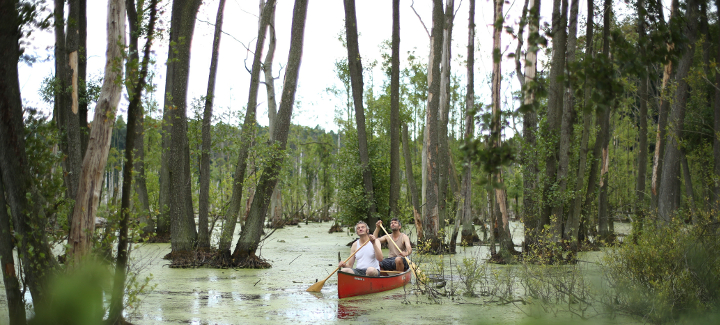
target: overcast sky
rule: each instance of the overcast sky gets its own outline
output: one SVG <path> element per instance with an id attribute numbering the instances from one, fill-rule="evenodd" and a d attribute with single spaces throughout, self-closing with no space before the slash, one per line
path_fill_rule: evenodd
<path id="1" fill-rule="evenodd" d="M 344 35 L 344 8 L 341 0 L 310 0 L 307 19 L 302 62 L 296 99 L 301 104 L 294 109 L 293 123 L 313 127 L 317 125 L 326 130 L 338 130 L 334 121 L 336 109 L 344 105 L 341 100 L 326 92 L 327 87 L 342 86 L 335 75 L 334 66 L 335 61 L 348 55 L 338 40 L 338 35 Z M 258 1 L 229 0 L 226 4 L 222 39 L 216 90 L 215 113 L 243 111 L 248 98 L 250 76 L 245 67 L 253 63 L 242 43 L 254 50 L 258 21 Z M 200 9 L 191 50 L 191 62 L 188 103 L 206 93 L 215 18 L 218 5 L 218 0 L 204 1 Z M 356 0 L 360 51 L 363 60 L 377 60 L 380 64 L 380 43 L 391 38 L 392 9 L 390 0 Z M 493 1 L 478 0 L 476 4 L 476 95 L 489 103 L 490 89 L 488 82 L 491 71 Z M 88 73 L 90 77 L 101 75 L 104 64 L 106 8 L 107 0 L 88 0 Z M 401 24 L 401 67 L 405 65 L 408 51 L 415 50 L 417 55 L 426 63 L 429 44 L 429 38 L 419 19 L 410 7 L 412 1 L 402 0 L 400 16 Z M 37 94 L 42 79 L 54 74 L 52 59 L 29 66 L 20 64 L 20 82 L 24 104 L 51 111 L 50 104 L 42 103 Z M 278 75 L 279 65 L 285 66 L 289 49 L 290 24 L 292 19 L 293 0 L 278 0 L 276 16 L 277 46 L 275 57 L 274 74 Z M 466 57 L 468 1 L 455 0 L 457 13 L 453 35 L 453 58 Z M 156 58 L 153 82 L 157 85 L 156 98 L 162 106 L 168 43 L 166 38 L 154 45 Z M 42 57 L 52 57 L 53 36 L 51 31 L 33 34 L 32 45 L 28 50 Z M 506 25 L 517 26 L 523 1 L 515 0 L 505 4 Z M 431 28 L 431 0 L 419 0 L 413 5 L 427 28 Z M 266 90 L 262 86 L 258 98 L 258 122 L 267 126 Z M 512 78 L 506 77 L 503 96 L 511 99 L 511 92 L 519 88 Z M 502 35 L 505 53 L 514 52 L 516 44 L 509 34 Z M 164 13 L 161 18 L 164 26 L 169 27 L 170 7 L 169 1 L 163 1 Z M 543 1 L 542 22 L 549 22 L 552 2 Z M 379 87 L 384 81 L 380 66 L 374 70 L 375 87 Z M 465 79 L 466 68 L 453 61 L 453 71 Z M 513 60 L 505 59 L 503 66 L 504 73 L 514 70 Z M 580 1 L 580 21 L 585 22 L 586 4 Z M 124 97 L 120 105 L 120 114 L 126 114 L 127 101 Z M 276 82 L 276 88 L 282 85 L 282 76 Z M 584 28 L 577 33 L 584 34 Z M 229 121 L 236 124 L 242 121 Z"/>

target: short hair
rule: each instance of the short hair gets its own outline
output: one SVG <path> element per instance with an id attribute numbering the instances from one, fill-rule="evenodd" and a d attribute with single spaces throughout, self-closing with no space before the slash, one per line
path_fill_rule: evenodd
<path id="1" fill-rule="evenodd" d="M 397 221 L 400 226 L 402 227 L 402 223 L 401 222 L 397 217 L 393 217 L 390 221 L 390 222 L 395 221 Z"/>
<path id="2" fill-rule="evenodd" d="M 365 225 L 367 229 L 369 229 L 368 224 L 363 221 L 362 220 L 358 222 L 355 226 L 355 230 L 357 231 L 357 226 L 361 224 L 364 224 Z"/>

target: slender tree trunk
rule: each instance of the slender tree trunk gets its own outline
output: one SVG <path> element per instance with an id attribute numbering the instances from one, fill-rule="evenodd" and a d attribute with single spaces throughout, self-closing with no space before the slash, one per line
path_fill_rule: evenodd
<path id="1" fill-rule="evenodd" d="M 614 93 L 612 89 L 604 89 L 603 94 L 605 98 L 604 102 L 607 103 L 602 112 L 602 117 L 600 120 L 600 130 L 601 136 L 596 138 L 601 140 L 601 162 L 599 188 L 598 221 L 598 234 L 600 239 L 609 239 L 610 234 L 609 221 L 609 207 L 608 196 L 609 164 L 610 160 L 609 153 L 610 127 L 610 117 L 612 109 L 615 104 Z M 611 22 L 613 13 L 611 0 L 605 0 L 603 7 L 603 56 L 608 67 L 612 64 L 610 60 L 610 34 Z M 611 84 L 611 80 L 614 77 L 612 73 L 608 73 L 605 77 L 610 80 L 607 80 L 606 84 Z"/>
<path id="2" fill-rule="evenodd" d="M 523 104 L 525 108 L 523 115 L 523 138 L 527 149 L 523 150 L 522 158 L 523 164 L 523 211 L 524 237 L 526 245 L 536 240 L 539 229 L 539 222 L 535 190 L 537 186 L 537 176 L 539 173 L 536 154 L 532 150 L 536 145 L 537 119 L 537 112 L 535 108 L 535 81 L 537 69 L 537 37 L 539 32 L 540 0 L 529 0 L 529 4 L 528 45 L 528 49 L 525 56 L 525 65 L 523 83 Z"/>
<path id="3" fill-rule="evenodd" d="M 491 146 L 500 148 L 502 140 L 500 92 L 502 76 L 501 71 L 501 52 L 500 48 L 502 31 L 502 27 L 504 22 L 503 13 L 503 7 L 504 1 L 500 0 L 494 0 L 494 22 L 493 45 L 493 63 L 492 86 L 492 101 Z M 504 188 L 502 188 L 503 180 L 501 167 L 497 165 L 497 169 L 492 176 L 494 182 L 496 182 L 498 187 L 494 189 L 496 202 L 500 218 L 497 226 L 499 238 L 500 249 L 499 254 L 504 254 L 514 250 L 512 241 L 509 230 L 509 217 L 506 202 L 506 193 Z"/>
<path id="4" fill-rule="evenodd" d="M 454 0 L 447 0 L 444 16 L 445 21 L 443 30 L 442 59 L 440 82 L 440 96 L 438 110 L 437 132 L 438 153 L 437 157 L 438 165 L 438 213 L 439 229 L 445 229 L 445 221 L 448 217 L 446 213 L 448 197 L 448 187 L 450 179 L 449 168 L 450 167 L 449 158 L 447 154 L 449 149 L 448 142 L 448 123 L 450 106 L 451 86 L 451 62 L 452 56 L 451 51 L 453 22 L 454 18 Z"/>
<path id="5" fill-rule="evenodd" d="M 470 0 L 469 3 L 468 29 L 467 86 L 465 116 L 465 141 L 468 141 L 474 137 L 474 120 L 475 112 L 474 101 L 475 97 L 474 92 L 474 54 L 475 22 L 474 18 L 475 10 L 475 0 Z M 462 224 L 461 243 L 465 246 L 472 246 L 474 242 L 475 230 L 472 220 L 472 160 L 468 157 L 466 157 L 463 171 L 461 187 L 462 203 Z"/>
<path id="6" fill-rule="evenodd" d="M 567 0 L 554 0 L 552 18 L 552 63 L 549 78 L 548 106 L 547 119 L 547 137 L 551 144 L 550 152 L 545 159 L 546 168 L 545 173 L 546 178 L 543 193 L 543 209 L 541 210 L 540 227 L 551 225 L 552 235 L 553 240 L 558 241 L 561 237 L 562 231 L 561 227 L 562 215 L 553 215 L 553 208 L 559 205 L 561 210 L 562 206 L 557 198 L 556 185 L 558 174 L 558 166 L 559 140 L 555 137 L 561 134 L 561 128 L 563 112 L 563 103 L 565 70 L 567 34 L 566 30 L 567 22 Z"/>
<path id="7" fill-rule="evenodd" d="M 346 36 L 348 55 L 348 65 L 352 89 L 358 138 L 359 143 L 358 146 L 362 171 L 364 188 L 368 207 L 367 213 L 367 217 L 369 224 L 374 225 L 376 219 L 375 215 L 377 211 L 374 196 L 372 173 L 369 167 L 369 155 L 367 145 L 367 138 L 365 124 L 365 116 L 363 102 L 363 87 L 362 64 L 359 52 L 357 25 L 354 0 L 344 0 Z"/>
<path id="8" fill-rule="evenodd" d="M 80 130 L 81 150 L 82 157 L 84 157 L 89 140 L 89 134 L 87 114 L 88 112 L 87 78 L 87 0 L 79 0 L 79 44 L 78 67 L 78 91 L 82 100 L 79 101 L 78 114 Z"/>
<path id="9" fill-rule="evenodd" d="M 652 200 L 651 204 L 653 209 L 658 208 L 659 189 L 661 185 L 663 166 L 666 144 L 667 122 L 671 104 L 669 90 L 669 83 L 673 77 L 674 73 L 674 69 L 673 62 L 668 59 L 664 68 L 661 92 L 661 99 L 658 114 L 658 126 L 656 134 L 656 142 L 653 162 L 653 166 L 651 182 Z M 676 14 L 679 6 L 679 0 L 672 0 L 670 17 L 668 21 L 671 21 Z M 661 13 L 663 9 L 659 1 L 656 1 L 658 8 Z M 673 49 L 675 44 L 670 43 L 667 45 L 668 49 Z"/>
<path id="10" fill-rule="evenodd" d="M 308 4 L 307 0 L 296 0 L 293 13 L 290 50 L 288 57 L 288 62 L 279 109 L 272 138 L 278 149 L 278 153 L 273 155 L 260 176 L 255 198 L 252 203 L 249 215 L 235 249 L 233 253 L 233 260 L 236 265 L 247 267 L 270 267 L 267 263 L 258 259 L 256 255 L 257 248 L 261 240 L 262 228 L 273 189 L 276 185 L 283 161 L 292 114 L 303 48 L 304 31 Z"/>
<path id="11" fill-rule="evenodd" d="M 205 104 L 205 108 L 202 123 L 202 148 L 200 170 L 200 190 L 198 220 L 199 224 L 198 229 L 198 248 L 205 249 L 210 248 L 210 235 L 208 232 L 208 227 L 210 191 L 210 154 L 212 149 L 211 140 L 211 122 L 217 71 L 219 56 L 219 52 L 222 30 L 225 0 L 220 0 L 216 17 L 211 60 Z"/>
<path id="12" fill-rule="evenodd" d="M 139 223 L 145 225 L 142 230 L 141 236 L 146 238 L 152 234 L 154 230 L 154 222 L 150 215 L 149 206 L 149 201 L 145 179 L 144 166 L 144 134 L 143 117 L 144 111 L 141 103 L 142 91 L 146 84 L 147 71 L 150 57 L 150 48 L 146 45 L 145 47 L 143 61 L 139 63 L 138 42 L 141 28 L 134 0 L 127 0 L 126 5 L 130 36 L 129 39 L 129 46 L 128 59 L 126 63 L 126 81 L 125 86 L 127 92 L 131 98 L 131 102 L 128 108 L 128 112 L 132 111 L 136 111 L 134 129 L 136 134 L 132 137 L 135 141 L 132 145 L 135 151 L 133 155 L 133 169 L 135 177 L 135 190 L 140 204 Z M 147 34 L 148 43 L 152 43 L 152 35 L 155 21 L 152 21 L 152 26 L 149 26 L 151 32 Z M 152 20 L 156 14 L 155 2 L 150 7 Z M 138 69 L 144 70 L 138 76 Z"/>
<path id="13" fill-rule="evenodd" d="M 720 211 L 720 72 L 716 72 L 715 77 L 715 88 L 713 108 L 714 108 L 714 127 L 713 146 L 714 168 L 714 187 L 713 191 L 714 195 L 711 196 L 711 201 L 716 211 Z M 716 0 L 715 2 L 718 9 L 718 13 L 720 14 L 720 1 Z M 720 63 L 720 48 L 719 46 L 716 60 Z"/>
<path id="14" fill-rule="evenodd" d="M 427 134 L 425 144 L 427 148 L 424 164 L 426 169 L 425 206 L 425 214 L 423 220 L 423 228 L 424 240 L 429 241 L 431 250 L 436 252 L 440 250 L 439 225 L 439 162 L 438 133 L 439 107 L 441 95 L 441 82 L 440 67 L 442 60 L 443 30 L 444 18 L 442 0 L 433 0 L 433 25 L 431 35 L 431 42 L 430 65 L 428 69 L 429 90 L 426 114 L 426 130 Z"/>
<path id="15" fill-rule="evenodd" d="M 221 254 L 230 255 L 230 248 L 233 237 L 242 200 L 242 194 L 247 166 L 247 159 L 250 147 L 253 140 L 256 121 L 257 96 L 259 88 L 259 76 L 261 68 L 262 51 L 264 44 L 266 32 L 275 4 L 275 0 L 268 0 L 261 13 L 255 50 L 252 65 L 250 86 L 247 109 L 242 129 L 241 142 L 233 183 L 233 192 L 229 206 L 225 216 L 225 220 L 218 248 Z"/>
<path id="16" fill-rule="evenodd" d="M 577 245 L 579 245 L 580 236 L 579 232 L 581 216 L 582 196 L 582 188 L 584 184 L 585 173 L 587 164 L 587 159 L 589 136 L 591 130 L 593 106 L 592 108 L 591 95 L 592 89 L 589 84 L 591 80 L 587 77 L 587 73 L 584 81 L 583 128 L 581 140 L 578 167 L 575 186 L 574 188 L 575 192 L 571 211 L 565 227 L 565 237 L 571 240 Z M 586 36 L 586 40 L 593 40 L 593 8 L 594 0 L 587 0 L 588 10 Z M 586 63 L 592 60 L 594 50 L 592 41 L 586 41 L 585 58 Z M 588 66 L 588 70 L 592 67 Z"/>
<path id="17" fill-rule="evenodd" d="M 561 124 L 559 155 L 559 165 L 557 177 L 558 187 L 558 192 L 564 194 L 567 188 L 567 179 L 569 171 L 569 154 L 573 129 L 575 113 L 575 89 L 574 85 L 571 81 L 565 92 L 563 100 L 563 110 Z M 575 56 L 577 36 L 577 18 L 578 14 L 579 0 L 572 0 L 571 4 L 569 17 L 566 56 L 566 63 L 568 74 L 574 73 L 571 69 L 571 64 L 575 63 Z M 571 203 L 563 199 L 558 201 L 553 210 L 553 215 L 557 217 L 554 229 L 560 233 L 565 241 L 571 239 L 565 235 L 566 231 L 563 226 L 567 220 L 563 220 L 566 203 Z"/>
<path id="18" fill-rule="evenodd" d="M 400 19 L 399 12 L 400 0 L 393 0 L 392 4 L 393 12 L 392 47 L 391 88 L 390 140 L 390 175 L 389 218 L 400 216 L 398 201 L 400 193 L 400 157 L 399 150 L 400 138 L 399 134 L 400 130 L 399 102 L 400 92 L 399 82 L 400 62 Z"/>
<path id="19" fill-rule="evenodd" d="M 122 89 L 122 84 L 115 81 L 122 76 L 123 70 L 122 60 L 125 41 L 125 21 L 126 17 L 125 4 L 124 0 L 113 0 L 108 3 L 107 18 L 107 46 L 104 79 L 99 99 L 96 106 L 87 152 L 83 161 L 79 184 L 73 212 L 73 220 L 69 238 L 70 252 L 74 262 L 78 263 L 90 250 L 92 246 L 95 223 L 95 219 L 101 191 L 103 174 L 107 161 L 113 127 Z"/>
<path id="20" fill-rule="evenodd" d="M 413 173 L 412 160 L 410 152 L 410 143 L 408 133 L 408 127 L 406 123 L 403 123 L 402 136 L 403 148 L 403 152 L 405 163 L 406 178 L 408 182 L 408 191 L 411 196 L 411 200 L 413 211 L 413 218 L 417 233 L 417 238 L 419 239 L 423 238 L 423 229 L 421 211 L 415 180 Z"/>
<path id="21" fill-rule="evenodd" d="M 692 64 L 698 21 L 698 2 L 694 0 L 689 0 L 686 13 L 687 24 L 684 29 L 684 33 L 688 40 L 683 46 L 682 56 L 678 64 L 675 80 L 677 86 L 668 122 L 667 144 L 664 156 L 661 183 L 658 199 L 658 216 L 667 226 L 680 206 L 680 166 L 681 154 L 679 145 L 683 135 L 682 130 L 684 123 L 686 105 L 689 95 L 689 86 L 686 80 Z"/>
<path id="22" fill-rule="evenodd" d="M 647 134 L 647 114 L 648 92 L 648 84 L 647 67 L 639 77 L 638 93 L 639 97 L 639 117 L 638 144 L 639 148 L 638 153 L 638 172 L 636 186 L 636 196 L 635 213 L 638 218 L 642 219 L 644 215 L 646 193 L 645 192 L 645 185 L 647 170 L 647 157 L 648 153 Z M 646 10 L 644 0 L 638 0 L 637 6 L 638 14 L 638 36 L 641 41 L 646 40 L 645 21 L 645 14 Z M 646 51 L 644 46 L 640 45 L 638 50 L 641 57 L 645 57 Z"/>
<path id="23" fill-rule="evenodd" d="M 25 306 L 20 289 L 20 285 L 15 270 L 15 263 L 13 255 L 13 241 L 14 237 L 11 231 L 10 221 L 10 217 L 7 213 L 7 208 L 4 187 L 0 180 L 0 260 L 7 302 L 8 313 L 10 324 L 26 324 Z M 0 11 L 6 9 L 0 7 Z"/>
<path id="24" fill-rule="evenodd" d="M 683 178 L 685 187 L 686 195 L 687 202 L 691 212 L 692 221 L 693 225 L 698 223 L 696 211 L 695 207 L 692 181 L 691 179 L 691 175 L 686 155 L 685 153 L 681 151 L 681 163 L 683 171 Z"/>
<path id="25" fill-rule="evenodd" d="M 266 90 L 268 101 L 269 134 L 271 138 L 274 133 L 274 126 L 277 114 L 276 93 L 275 95 L 274 79 L 272 75 L 272 66 L 276 45 L 275 22 L 275 7 L 273 7 L 273 12 L 268 25 L 269 41 L 268 51 L 263 64 L 263 70 L 265 78 Z M 273 191 L 270 206 L 270 216 L 273 228 L 282 228 L 282 193 L 280 183 L 277 183 Z"/>

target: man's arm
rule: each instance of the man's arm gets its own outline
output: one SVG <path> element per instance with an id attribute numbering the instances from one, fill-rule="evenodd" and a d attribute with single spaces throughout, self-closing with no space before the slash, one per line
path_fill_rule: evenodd
<path id="1" fill-rule="evenodd" d="M 406 252 L 405 256 L 409 256 L 412 252 L 412 249 L 411 244 L 409 238 L 406 234 L 403 234 L 403 238 L 405 249 L 406 247 Z"/>
<path id="2" fill-rule="evenodd" d="M 375 239 L 374 242 L 370 242 L 373 244 L 375 253 L 375 256 L 378 261 L 382 261 L 383 259 L 383 254 L 381 248 L 380 240 L 379 239 Z"/>
<path id="3" fill-rule="evenodd" d="M 378 238 L 382 241 L 381 242 L 385 240 L 384 235 L 383 237 L 379 237 L 379 231 L 380 227 L 382 224 L 382 220 L 378 220 L 376 223 L 376 226 L 374 230 L 372 235 L 376 238 Z"/>

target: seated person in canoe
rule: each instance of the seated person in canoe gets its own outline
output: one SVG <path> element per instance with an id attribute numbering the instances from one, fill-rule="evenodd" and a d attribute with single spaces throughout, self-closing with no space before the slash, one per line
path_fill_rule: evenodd
<path id="1" fill-rule="evenodd" d="M 351 254 L 356 254 L 346 261 L 348 263 L 340 262 L 341 271 L 343 272 L 371 276 L 379 276 L 380 267 L 379 262 L 383 260 L 383 256 L 379 240 L 373 235 L 369 234 L 368 224 L 360 220 L 355 227 L 356 233 L 360 239 L 354 242 L 351 248 Z M 352 268 L 355 263 L 357 261 L 357 268 Z M 370 241 L 368 245 L 362 245 Z M 358 247 L 363 247 L 359 250 L 358 252 Z"/>
<path id="2" fill-rule="evenodd" d="M 392 233 L 379 237 L 380 243 L 386 242 L 388 245 L 389 253 L 389 257 L 384 259 L 380 263 L 381 270 L 392 271 L 405 271 L 409 269 L 409 266 L 406 257 L 412 253 L 412 249 L 409 238 L 407 235 L 401 232 L 401 223 L 398 218 L 392 218 L 390 222 L 390 226 Z M 373 235 L 377 237 L 379 233 L 380 226 L 382 225 L 382 220 L 378 220 Z M 390 240 L 394 241 L 396 246 L 389 242 Z"/>

